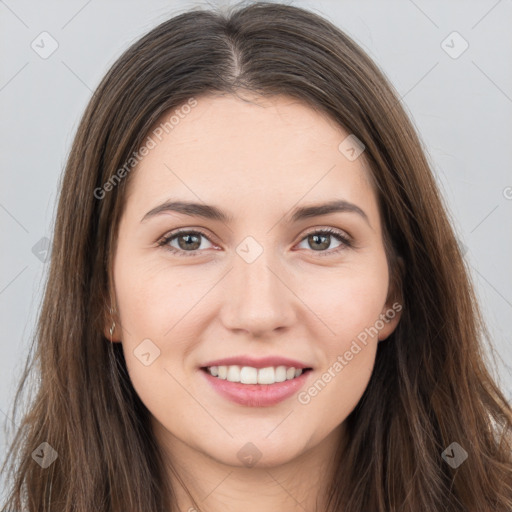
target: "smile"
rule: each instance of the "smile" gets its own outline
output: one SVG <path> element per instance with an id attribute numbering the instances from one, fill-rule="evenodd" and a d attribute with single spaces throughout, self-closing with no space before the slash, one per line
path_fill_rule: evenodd
<path id="1" fill-rule="evenodd" d="M 282 366 L 261 368 L 257 369 L 253 367 L 232 365 L 233 366 L 219 366 L 203 367 L 200 372 L 206 379 L 209 385 L 221 396 L 237 404 L 252 407 L 266 407 L 278 404 L 300 391 L 305 384 L 311 373 L 311 368 L 298 369 Z"/>
<path id="2" fill-rule="evenodd" d="M 220 379 L 229 381 L 234 383 L 239 382 L 243 384 L 259 384 L 268 385 L 293 379 L 300 376 L 303 372 L 303 369 L 296 369 L 293 367 L 279 366 L 275 367 L 257 368 L 246 366 L 231 365 L 229 366 L 215 366 L 207 367 L 206 370 L 209 374 Z"/>

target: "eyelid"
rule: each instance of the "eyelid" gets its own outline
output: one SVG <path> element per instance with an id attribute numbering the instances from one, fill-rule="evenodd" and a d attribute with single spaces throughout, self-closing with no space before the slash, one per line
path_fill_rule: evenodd
<path id="1" fill-rule="evenodd" d="M 315 234 L 327 234 L 336 238 L 341 244 L 338 248 L 321 251 L 317 251 L 309 250 L 308 252 L 316 253 L 317 256 L 327 256 L 337 254 L 341 251 L 348 248 L 354 248 L 354 242 L 352 236 L 345 231 L 340 229 L 327 226 L 322 227 L 316 226 L 307 230 L 301 237 L 297 243 L 300 243 L 309 236 Z M 172 247 L 168 245 L 171 240 L 177 237 L 181 234 L 193 234 L 200 235 L 207 239 L 211 244 L 217 245 L 209 238 L 214 238 L 209 235 L 201 228 L 178 228 L 167 233 L 157 240 L 157 245 L 181 257 L 196 256 L 201 254 L 205 250 L 200 250 L 186 251 Z"/>
<path id="2" fill-rule="evenodd" d="M 177 237 L 181 234 L 193 234 L 200 235 L 207 239 L 211 243 L 215 245 L 215 242 L 209 238 L 213 238 L 200 228 L 179 228 L 169 232 L 164 235 L 157 241 L 157 245 L 179 256 L 194 256 L 199 255 L 202 251 L 198 250 L 190 251 L 185 251 L 172 247 L 168 245 L 171 240 Z"/>
<path id="3" fill-rule="evenodd" d="M 355 247 L 353 238 L 345 231 L 338 228 L 328 227 L 317 227 L 312 228 L 304 233 L 298 243 L 300 243 L 309 236 L 315 234 L 326 234 L 332 236 L 338 240 L 341 244 L 338 248 L 321 251 L 316 251 L 310 250 L 307 252 L 313 253 L 317 256 L 320 257 L 337 255 L 344 250 Z"/>

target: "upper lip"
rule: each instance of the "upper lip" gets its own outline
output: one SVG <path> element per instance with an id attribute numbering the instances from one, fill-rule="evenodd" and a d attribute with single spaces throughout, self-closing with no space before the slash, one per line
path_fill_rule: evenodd
<path id="1" fill-rule="evenodd" d="M 250 356 L 246 356 L 234 356 L 232 357 L 214 360 L 201 365 L 202 368 L 216 366 L 230 366 L 234 365 L 243 366 L 247 366 L 257 368 L 275 367 L 280 366 L 293 367 L 296 369 L 300 369 L 311 368 L 311 366 L 289 358 L 274 356 L 269 356 L 261 358 L 255 358 Z"/>

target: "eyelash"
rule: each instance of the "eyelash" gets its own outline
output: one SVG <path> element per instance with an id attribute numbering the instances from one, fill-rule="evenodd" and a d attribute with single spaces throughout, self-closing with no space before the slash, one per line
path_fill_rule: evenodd
<path id="1" fill-rule="evenodd" d="M 180 229 L 176 231 L 172 232 L 165 236 L 157 242 L 158 246 L 163 248 L 179 256 L 192 257 L 199 255 L 202 251 L 198 250 L 186 251 L 169 246 L 168 243 L 179 236 L 184 234 L 199 235 L 204 237 L 211 242 L 208 236 L 203 232 L 199 230 Z M 326 228 L 306 233 L 299 243 L 301 242 L 309 236 L 317 234 L 327 234 L 332 236 L 342 243 L 337 249 L 324 251 L 311 251 L 318 253 L 317 255 L 321 257 L 335 254 L 347 248 L 352 248 L 353 244 L 350 238 L 349 238 L 340 231 L 330 228 Z"/>

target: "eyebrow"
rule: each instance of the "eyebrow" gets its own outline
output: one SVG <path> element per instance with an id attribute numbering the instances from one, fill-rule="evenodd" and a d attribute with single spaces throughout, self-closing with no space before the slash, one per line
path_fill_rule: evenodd
<path id="1" fill-rule="evenodd" d="M 195 216 L 222 222 L 227 224 L 235 220 L 232 216 L 215 206 L 202 203 L 189 202 L 185 201 L 174 201 L 170 200 L 159 205 L 147 212 L 141 220 L 143 222 L 162 213 L 175 212 L 191 216 Z M 295 223 L 305 219 L 341 212 L 346 212 L 355 213 L 360 216 L 370 225 L 367 215 L 361 208 L 354 204 L 347 201 L 338 199 L 324 203 L 301 207 L 298 207 L 292 210 L 290 222 Z"/>

